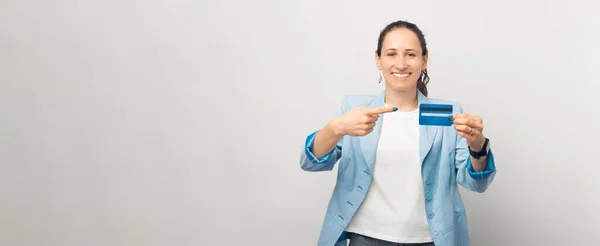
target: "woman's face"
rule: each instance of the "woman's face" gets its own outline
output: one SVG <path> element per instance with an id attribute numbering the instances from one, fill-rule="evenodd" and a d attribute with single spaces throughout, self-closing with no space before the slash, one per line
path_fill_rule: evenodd
<path id="1" fill-rule="evenodd" d="M 375 55 L 378 69 L 380 69 L 386 82 L 386 88 L 398 91 L 403 91 L 416 90 L 417 81 L 422 71 L 426 68 L 428 55 L 422 56 L 422 51 L 419 40 L 416 34 L 407 28 L 400 28 L 389 31 L 382 43 L 381 56 Z"/>

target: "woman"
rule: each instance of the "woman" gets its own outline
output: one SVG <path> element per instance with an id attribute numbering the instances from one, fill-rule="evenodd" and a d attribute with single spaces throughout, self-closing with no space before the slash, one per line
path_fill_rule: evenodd
<path id="1" fill-rule="evenodd" d="M 427 98 L 427 85 L 429 78 L 427 71 L 428 53 L 424 36 L 417 26 L 408 22 L 398 21 L 390 24 L 381 31 L 375 56 L 376 63 L 385 81 L 385 90 L 377 96 L 345 96 L 339 111 L 333 119 L 321 129 L 308 136 L 301 157 L 301 169 L 308 171 L 329 171 L 339 161 L 337 182 L 327 210 L 318 245 L 346 245 L 348 238 L 351 246 L 380 245 L 433 245 L 440 246 L 469 245 L 469 239 L 466 215 L 457 183 L 474 192 L 484 192 L 493 180 L 495 173 L 495 164 L 488 139 L 484 136 L 482 119 L 474 115 L 463 113 L 460 105 L 443 100 Z M 452 112 L 448 117 L 453 121 L 451 126 L 419 125 L 419 110 L 421 104 L 452 104 Z"/>

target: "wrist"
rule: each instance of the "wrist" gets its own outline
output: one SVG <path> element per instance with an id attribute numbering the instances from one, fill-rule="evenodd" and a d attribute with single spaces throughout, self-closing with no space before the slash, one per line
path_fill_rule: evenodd
<path id="1" fill-rule="evenodd" d="M 468 147 L 472 150 L 476 152 L 479 152 L 485 147 L 486 137 L 482 136 L 476 143 Z"/>
<path id="2" fill-rule="evenodd" d="M 334 120 L 330 121 L 324 128 L 323 130 L 336 137 L 338 137 L 340 138 L 344 136 L 345 135 L 340 128 L 338 123 L 335 118 Z"/>
<path id="3" fill-rule="evenodd" d="M 469 149 L 475 152 L 480 152 L 483 148 L 483 144 L 479 144 L 481 145 L 473 146 L 469 146 Z"/>
<path id="4" fill-rule="evenodd" d="M 487 156 L 490 148 L 489 141 L 489 139 L 485 138 L 484 139 L 483 143 L 480 148 L 476 149 L 475 149 L 470 146 L 469 147 L 469 152 L 471 156 L 477 159 L 479 159 L 484 156 Z"/>

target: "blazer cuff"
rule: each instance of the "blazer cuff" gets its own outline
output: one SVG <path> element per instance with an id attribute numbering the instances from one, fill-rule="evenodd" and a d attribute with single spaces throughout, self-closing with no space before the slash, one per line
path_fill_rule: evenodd
<path id="1" fill-rule="evenodd" d="M 486 169 L 482 170 L 483 171 L 476 172 L 473 168 L 471 161 L 471 157 L 470 154 L 467 160 L 467 169 L 470 176 L 472 178 L 475 180 L 479 180 L 484 179 L 488 177 L 494 172 L 496 171 L 493 153 L 492 152 L 490 148 L 487 158 L 487 160 Z"/>
<path id="2" fill-rule="evenodd" d="M 305 150 L 306 154 L 309 158 L 311 160 L 315 162 L 320 164 L 324 164 L 328 162 L 330 159 L 334 151 L 333 150 L 331 151 L 326 155 L 321 158 L 317 158 L 312 151 L 313 149 L 315 137 L 318 131 L 315 131 L 315 132 L 309 135 L 306 140 L 305 146 Z"/>

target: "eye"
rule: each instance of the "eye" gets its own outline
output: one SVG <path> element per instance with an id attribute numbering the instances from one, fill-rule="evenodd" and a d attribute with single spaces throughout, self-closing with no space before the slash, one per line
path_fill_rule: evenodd
<path id="1" fill-rule="evenodd" d="M 408 53 L 407 55 L 411 57 L 415 57 L 418 56 L 414 53 Z"/>
<path id="2" fill-rule="evenodd" d="M 389 53 L 386 55 L 392 57 L 396 55 L 395 53 Z"/>

